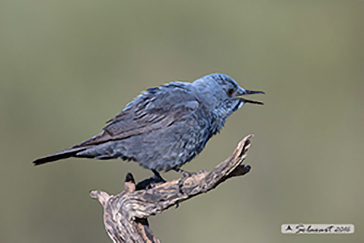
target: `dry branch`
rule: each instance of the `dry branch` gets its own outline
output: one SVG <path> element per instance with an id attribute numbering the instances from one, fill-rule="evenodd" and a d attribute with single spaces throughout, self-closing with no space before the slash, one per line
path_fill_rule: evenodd
<path id="1" fill-rule="evenodd" d="M 248 135 L 240 142 L 234 152 L 223 162 L 217 165 L 214 169 L 209 172 L 204 171 L 176 180 L 168 182 L 161 181 L 156 177 L 145 180 L 136 185 L 133 176 L 129 173 L 126 177 L 124 191 L 119 194 L 114 196 L 102 191 L 91 191 L 91 197 L 99 200 L 104 209 L 104 220 L 105 228 L 110 237 L 115 243 L 124 242 L 161 242 L 154 237 L 149 227 L 147 219 L 150 216 L 162 212 L 172 206 L 177 206 L 182 202 L 195 196 L 207 192 L 226 180 L 232 177 L 244 175 L 250 171 L 251 166 L 242 164 L 246 156 L 246 153 L 250 146 L 250 140 L 254 135 Z"/>

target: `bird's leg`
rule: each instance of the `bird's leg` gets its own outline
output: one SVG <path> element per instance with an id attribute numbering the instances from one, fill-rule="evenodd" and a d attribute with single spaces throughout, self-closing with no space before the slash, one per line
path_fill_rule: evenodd
<path id="1" fill-rule="evenodd" d="M 182 174 L 184 178 L 192 176 L 194 173 L 191 173 L 186 171 L 179 168 L 173 168 L 173 170 L 175 170 L 177 172 Z"/>
<path id="2" fill-rule="evenodd" d="M 157 182 L 164 182 L 162 183 L 166 182 L 162 177 L 158 171 L 154 170 L 151 171 L 154 173 L 154 177 L 159 181 Z"/>
<path id="3" fill-rule="evenodd" d="M 154 176 L 150 178 L 144 180 L 140 182 L 136 185 L 136 190 L 141 190 L 145 189 L 147 190 L 152 188 L 161 183 L 165 183 L 166 182 L 156 170 L 152 170 L 152 171 L 154 174 Z"/>
<path id="4" fill-rule="evenodd" d="M 187 177 L 188 177 L 202 173 L 206 172 L 206 170 L 202 170 L 198 172 L 192 172 L 194 173 L 188 172 L 187 171 L 177 168 L 173 168 L 173 170 L 175 170 L 177 172 L 182 174 L 184 178 Z"/>

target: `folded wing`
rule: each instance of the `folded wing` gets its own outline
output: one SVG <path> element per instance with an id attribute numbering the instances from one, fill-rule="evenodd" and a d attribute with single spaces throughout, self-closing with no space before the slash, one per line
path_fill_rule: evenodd
<path id="1" fill-rule="evenodd" d="M 119 113 L 116 117 L 108 121 L 109 124 L 105 127 L 101 133 L 82 143 L 73 147 L 51 155 L 33 161 L 36 165 L 70 157 L 93 157 L 91 153 L 86 153 L 93 149 L 98 145 L 107 143 L 113 141 L 122 140 L 137 135 L 150 133 L 154 131 L 166 128 L 177 122 L 183 122 L 187 119 L 191 119 L 191 117 L 200 104 L 196 98 L 186 86 L 186 84 L 175 83 L 171 83 L 166 85 L 155 88 L 149 89 L 140 95 L 133 101 L 128 104 L 124 110 Z"/>

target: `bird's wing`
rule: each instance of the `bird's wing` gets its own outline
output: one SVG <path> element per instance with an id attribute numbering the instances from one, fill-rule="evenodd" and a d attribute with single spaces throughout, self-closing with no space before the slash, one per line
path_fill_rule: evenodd
<path id="1" fill-rule="evenodd" d="M 199 103 L 195 96 L 191 94 L 191 91 L 180 85 L 171 83 L 171 84 L 149 89 L 140 95 L 133 101 L 127 105 L 125 109 L 119 113 L 116 117 L 108 121 L 109 124 L 105 127 L 101 133 L 75 147 L 99 144 L 109 141 L 123 139 L 132 136 L 144 133 L 148 133 L 157 130 L 170 126 L 174 123 L 178 122 L 182 122 L 198 108 Z"/>

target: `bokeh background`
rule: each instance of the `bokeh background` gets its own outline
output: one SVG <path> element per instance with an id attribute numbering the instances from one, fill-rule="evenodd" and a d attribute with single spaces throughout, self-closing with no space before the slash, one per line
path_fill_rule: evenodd
<path id="1" fill-rule="evenodd" d="M 150 219 L 151 229 L 162 242 L 360 242 L 364 239 L 364 197 L 363 193 L 364 171 L 364 0 L 331 1 L 271 1 L 267 0 L 213 1 L 97 1 L 1 0 L 0 5 L 0 182 L 1 189 L 0 212 L 0 242 L 111 242 L 103 227 L 101 205 L 89 197 L 90 189 L 99 189 L 114 194 L 123 190 L 123 181 L 127 172 L 132 172 L 139 181 L 152 174 L 133 163 L 75 159 L 34 167 L 31 162 L 36 158 L 74 145 L 98 133 L 108 119 L 115 115 L 142 90 L 174 80 L 193 80 L 211 72 L 222 72 L 230 75 L 246 88 L 254 90 L 264 90 L 267 94 L 251 97 L 265 102 L 265 106 L 247 105 L 230 117 L 221 133 L 210 141 L 204 151 L 183 169 L 190 171 L 208 170 L 230 155 L 240 139 L 251 133 L 256 134 L 246 162 L 253 167 L 248 175 L 227 181 L 213 191 L 195 198 Z M 349 235 L 284 235 L 279 232 L 282 223 L 329 223 L 354 224 L 356 233 Z M 179 178 L 175 172 L 164 174 L 167 179 Z"/>

